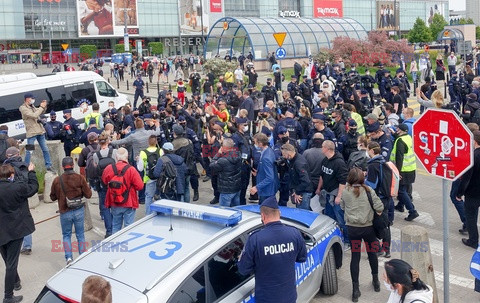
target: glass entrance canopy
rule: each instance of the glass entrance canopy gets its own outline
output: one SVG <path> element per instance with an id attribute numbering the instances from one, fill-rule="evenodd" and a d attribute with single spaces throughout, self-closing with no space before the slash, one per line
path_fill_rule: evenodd
<path id="1" fill-rule="evenodd" d="M 285 40 L 282 46 L 286 51 L 286 59 L 301 58 L 308 57 L 309 53 L 314 54 L 319 52 L 321 48 L 331 48 L 334 37 L 343 36 L 358 39 L 364 39 L 367 35 L 365 28 L 355 20 L 348 18 L 318 18 L 314 19 L 306 18 L 239 18 L 225 17 L 220 19 L 212 26 L 207 38 L 203 55 L 208 58 L 218 55 L 222 57 L 227 54 L 238 57 L 241 52 L 246 56 L 250 51 L 256 60 L 266 60 L 267 54 L 274 52 L 279 48 L 273 34 L 279 32 L 287 32 Z"/>

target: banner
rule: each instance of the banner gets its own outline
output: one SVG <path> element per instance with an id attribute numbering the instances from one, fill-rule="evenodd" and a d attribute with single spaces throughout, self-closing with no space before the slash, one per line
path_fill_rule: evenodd
<path id="1" fill-rule="evenodd" d="M 376 13 L 377 21 L 377 30 L 381 30 L 394 31 L 399 29 L 399 1 L 396 1 L 397 8 L 394 1 L 377 1 L 376 5 L 377 5 Z"/>
<path id="2" fill-rule="evenodd" d="M 207 13 L 208 9 L 206 5 L 207 0 L 197 0 L 189 1 L 179 0 L 178 6 L 179 8 L 179 15 L 180 23 L 181 35 L 202 35 L 202 22 L 203 24 L 203 31 L 204 35 L 208 35 L 209 23 L 209 17 Z M 218 3 L 221 13 L 221 0 L 210 0 L 210 11 L 212 8 L 212 3 Z"/>
<path id="3" fill-rule="evenodd" d="M 210 12 L 215 13 L 221 13 L 222 11 L 222 0 L 209 0 L 210 2 Z"/>
<path id="4" fill-rule="evenodd" d="M 448 21 L 446 17 L 445 6 L 445 4 L 443 3 L 436 3 L 438 4 L 431 3 L 427 3 L 427 13 L 425 21 L 428 27 L 429 26 L 432 24 L 432 23 L 434 15 L 437 14 L 441 15 Z"/>
<path id="5" fill-rule="evenodd" d="M 96 37 L 115 36 L 122 37 L 124 34 L 125 23 L 127 23 L 127 32 L 132 36 L 138 36 L 139 32 L 138 19 L 137 0 L 105 0 L 101 1 L 83 0 L 77 0 L 77 12 L 79 28 L 79 37 Z M 125 9 L 127 13 L 125 17 Z"/>
<path id="6" fill-rule="evenodd" d="M 343 1 L 341 0 L 314 0 L 313 3 L 313 14 L 314 18 L 331 17 L 339 17 L 339 18 L 343 17 Z"/>

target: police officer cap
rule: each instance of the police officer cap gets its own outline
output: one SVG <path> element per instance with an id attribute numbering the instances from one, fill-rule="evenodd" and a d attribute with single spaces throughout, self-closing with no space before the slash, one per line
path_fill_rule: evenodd
<path id="1" fill-rule="evenodd" d="M 252 89 L 255 87 L 251 84 L 249 84 L 248 87 L 248 89 Z"/>
<path id="2" fill-rule="evenodd" d="M 222 91 L 228 91 L 228 88 L 226 87 L 221 88 L 224 90 Z"/>
<path id="3" fill-rule="evenodd" d="M 278 133 L 281 134 L 285 134 L 287 132 L 287 128 L 283 126 L 279 126 L 278 129 Z"/>
<path id="4" fill-rule="evenodd" d="M 56 116 L 56 113 L 53 109 L 50 113 L 50 116 Z"/>
<path id="5" fill-rule="evenodd" d="M 390 74 L 390 71 L 389 70 L 385 70 L 384 73 L 385 74 Z"/>
<path id="6" fill-rule="evenodd" d="M 117 109 L 114 108 L 110 110 L 110 114 L 117 114 Z"/>
<path id="7" fill-rule="evenodd" d="M 260 110 L 260 112 L 265 113 L 270 113 L 270 111 L 271 111 L 269 107 L 265 106 L 267 107 L 264 107 L 264 108 Z"/>
<path id="8" fill-rule="evenodd" d="M 315 113 L 312 117 L 313 119 L 325 121 L 326 119 L 325 115 L 324 115 L 320 113 Z"/>
<path id="9" fill-rule="evenodd" d="M 287 112 L 289 112 L 293 114 L 295 114 L 295 109 L 291 107 L 290 106 L 287 110 Z"/>
<path id="10" fill-rule="evenodd" d="M 314 108 L 312 112 L 312 114 L 321 113 L 323 112 L 323 109 L 319 107 L 315 108 Z"/>
<path id="11" fill-rule="evenodd" d="M 344 102 L 343 98 L 341 97 L 337 97 L 336 100 L 337 103 Z"/>
<path id="12" fill-rule="evenodd" d="M 152 119 L 153 117 L 153 115 L 148 113 L 143 115 L 144 119 Z"/>
<path id="13" fill-rule="evenodd" d="M 271 81 L 273 79 L 271 78 L 267 78 L 267 81 Z"/>
<path id="14" fill-rule="evenodd" d="M 452 73 L 452 76 L 454 74 L 458 74 L 458 73 L 455 69 Z"/>
<path id="15" fill-rule="evenodd" d="M 92 117 L 91 119 L 90 117 L 89 124 L 90 125 L 96 124 L 96 119 Z"/>
<path id="16" fill-rule="evenodd" d="M 357 124 L 355 120 L 351 119 L 352 120 L 349 120 L 348 126 L 351 128 L 356 128 L 357 126 Z"/>
<path id="17" fill-rule="evenodd" d="M 63 114 L 71 114 L 71 109 L 65 109 L 64 111 L 63 109 Z"/>
<path id="18" fill-rule="evenodd" d="M 268 137 L 270 137 L 271 133 L 271 132 L 267 127 L 263 126 L 261 130 L 261 132 L 267 136 Z"/>
<path id="19" fill-rule="evenodd" d="M 380 129 L 380 125 L 379 122 L 374 122 L 374 123 L 367 126 L 367 132 L 369 133 L 376 132 Z"/>
<path id="20" fill-rule="evenodd" d="M 297 76 L 295 75 L 291 75 L 291 79 L 297 79 Z"/>
<path id="21" fill-rule="evenodd" d="M 158 108 L 159 113 L 160 112 L 165 111 L 165 107 L 162 106 Z"/>
<path id="22" fill-rule="evenodd" d="M 33 93 L 29 92 L 26 92 L 24 95 L 24 99 L 30 98 L 34 98 L 34 97 Z"/>
<path id="23" fill-rule="evenodd" d="M 220 121 L 217 121 L 214 123 L 222 128 L 226 127 L 225 126 L 225 123 L 224 123 Z"/>
<path id="24" fill-rule="evenodd" d="M 244 124 L 248 122 L 248 119 L 246 118 L 239 117 L 235 119 L 236 123 L 239 124 Z"/>
<path id="25" fill-rule="evenodd" d="M 404 72 L 402 68 L 398 68 L 396 71 L 397 75 L 399 73 L 403 73 Z"/>
<path id="26" fill-rule="evenodd" d="M 183 127 L 177 124 L 173 125 L 173 129 L 172 127 L 174 133 L 177 135 L 183 135 L 184 131 Z"/>
<path id="27" fill-rule="evenodd" d="M 399 129 L 405 132 L 408 132 L 408 126 L 405 124 L 403 123 L 399 125 L 398 128 Z"/>
<path id="28" fill-rule="evenodd" d="M 477 101 L 477 95 L 475 93 L 471 93 L 466 96 L 468 102 L 469 101 L 473 102 Z"/>
<path id="29" fill-rule="evenodd" d="M 278 209 L 278 203 L 275 196 L 270 196 L 272 197 L 267 198 L 262 202 L 261 207 L 266 207 L 274 209 Z"/>
<path id="30" fill-rule="evenodd" d="M 185 117 L 182 115 L 180 115 L 177 120 L 180 122 L 185 121 L 186 121 Z"/>
<path id="31" fill-rule="evenodd" d="M 363 89 L 361 89 L 361 94 L 367 94 L 368 93 L 367 90 Z"/>

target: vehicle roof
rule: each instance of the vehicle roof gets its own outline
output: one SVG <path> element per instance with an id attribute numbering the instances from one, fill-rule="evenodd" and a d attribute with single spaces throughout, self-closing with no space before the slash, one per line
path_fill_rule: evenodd
<path id="1" fill-rule="evenodd" d="M 213 241 L 224 233 L 235 227 L 229 227 L 190 218 L 158 214 L 151 217 L 147 217 L 101 244 L 101 248 L 89 250 L 67 268 L 85 271 L 101 275 L 126 284 L 141 292 L 145 291 L 150 285 L 168 275 L 190 255 L 194 254 L 207 244 Z M 178 242 L 181 246 L 171 257 L 161 260 L 152 259 L 152 254 L 159 256 L 166 255 L 168 249 L 172 249 L 176 247 L 174 242 Z M 248 212 L 242 212 L 243 218 L 241 222 L 253 217 L 259 216 Z M 115 269 L 108 268 L 111 262 L 119 264 Z M 128 245 L 128 251 L 121 251 L 122 247 L 127 250 L 125 245 Z"/>

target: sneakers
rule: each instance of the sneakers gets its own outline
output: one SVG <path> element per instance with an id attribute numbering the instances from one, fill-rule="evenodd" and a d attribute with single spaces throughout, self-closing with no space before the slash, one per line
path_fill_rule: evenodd
<path id="1" fill-rule="evenodd" d="M 404 210 L 404 206 L 398 204 L 393 208 L 399 212 L 404 212 L 405 208 Z"/>
<path id="2" fill-rule="evenodd" d="M 72 258 L 68 258 L 66 262 L 67 264 L 68 265 L 72 263 L 73 261 L 73 259 Z"/>
<path id="3" fill-rule="evenodd" d="M 351 250 L 351 245 L 347 243 L 345 243 L 344 246 L 344 252 Z"/>
<path id="4" fill-rule="evenodd" d="M 21 290 L 22 288 L 21 281 L 19 281 L 15 283 L 14 286 L 14 290 L 17 291 Z"/>
<path id="5" fill-rule="evenodd" d="M 26 248 L 22 248 L 24 249 L 21 249 L 20 253 L 24 255 L 31 255 L 32 251 L 32 250 L 28 248 L 28 249 Z"/>
<path id="6" fill-rule="evenodd" d="M 414 212 L 409 214 L 405 219 L 407 221 L 412 221 L 419 216 L 418 212 L 416 211 Z"/>
<path id="7" fill-rule="evenodd" d="M 3 303 L 17 303 L 22 301 L 23 300 L 23 296 L 19 295 L 21 296 L 12 296 L 11 298 L 7 298 L 3 299 Z"/>

